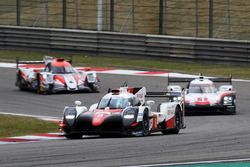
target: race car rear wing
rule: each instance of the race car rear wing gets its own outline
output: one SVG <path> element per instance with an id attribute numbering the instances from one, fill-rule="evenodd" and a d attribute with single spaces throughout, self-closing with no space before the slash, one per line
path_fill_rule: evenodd
<path id="1" fill-rule="evenodd" d="M 16 70 L 19 66 L 19 64 L 47 64 L 47 63 L 52 61 L 53 59 L 53 57 L 48 56 L 44 56 L 43 60 L 41 61 L 20 61 L 18 56 L 16 59 Z M 68 61 L 71 65 L 73 61 L 72 62 L 72 57 L 70 54 L 69 58 L 70 59 L 65 61 Z"/>
<path id="2" fill-rule="evenodd" d="M 181 83 L 190 82 L 195 79 L 208 79 L 214 82 L 221 83 L 230 83 L 232 86 L 232 75 L 229 76 L 231 77 L 223 77 L 225 78 L 219 77 L 212 78 L 201 76 L 200 76 L 196 78 L 184 78 L 172 77 L 168 77 L 168 86 L 169 84 L 170 83 Z"/>
<path id="3" fill-rule="evenodd" d="M 43 64 L 46 62 L 42 61 L 20 61 L 18 57 L 16 59 L 16 70 L 19 66 L 19 64 Z"/>
<path id="4" fill-rule="evenodd" d="M 147 92 L 145 96 L 146 97 L 172 97 L 170 98 L 174 97 L 177 97 L 184 96 L 184 91 L 180 92 Z"/>

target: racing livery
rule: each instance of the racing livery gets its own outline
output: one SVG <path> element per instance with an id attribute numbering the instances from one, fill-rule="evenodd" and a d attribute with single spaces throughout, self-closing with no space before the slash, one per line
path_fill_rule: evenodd
<path id="1" fill-rule="evenodd" d="M 197 78 L 168 78 L 168 82 L 170 83 L 177 82 L 188 82 L 187 88 L 185 94 L 185 109 L 186 113 L 191 112 L 200 112 L 205 111 L 214 112 L 218 111 L 227 114 L 235 114 L 236 112 L 236 92 L 233 87 L 232 84 L 232 79 L 231 77 L 227 78 L 206 78 L 202 76 L 201 76 Z M 221 85 L 217 88 L 214 83 L 227 83 L 227 85 Z"/>
<path id="2" fill-rule="evenodd" d="M 52 93 L 64 91 L 80 91 L 87 90 L 93 92 L 98 91 L 99 87 L 99 80 L 95 71 L 91 71 L 89 67 L 84 71 L 80 71 L 76 69 L 71 66 L 71 61 L 67 61 L 61 58 L 54 58 L 46 56 L 43 61 L 21 61 L 17 60 L 16 81 L 16 86 L 21 90 L 34 90 L 42 94 Z"/>
<path id="3" fill-rule="evenodd" d="M 165 102 L 159 104 L 157 111 L 152 111 L 152 107 L 156 101 L 151 100 L 145 101 L 145 97 L 149 96 L 152 97 L 159 97 L 159 94 L 146 94 L 146 88 L 144 87 L 139 88 L 127 87 L 121 87 L 118 89 L 114 89 L 100 99 L 99 103 L 93 104 L 88 110 L 86 106 L 81 106 L 81 101 L 76 101 L 74 107 L 66 106 L 64 110 L 63 120 L 59 124 L 59 128 L 67 138 L 71 139 L 80 138 L 84 135 L 97 135 L 116 134 L 138 136 L 146 136 L 153 132 L 161 131 L 164 134 L 178 134 L 180 129 L 185 128 L 184 113 L 184 99 L 181 92 L 177 95 L 162 93 L 162 97 L 168 98 L 169 101 Z"/>

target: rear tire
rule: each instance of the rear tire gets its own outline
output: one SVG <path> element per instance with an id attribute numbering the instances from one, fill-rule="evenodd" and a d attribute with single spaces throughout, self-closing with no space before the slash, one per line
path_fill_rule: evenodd
<path id="1" fill-rule="evenodd" d="M 236 115 L 236 105 L 234 110 L 225 110 L 221 112 L 224 113 L 226 115 Z"/>
<path id="2" fill-rule="evenodd" d="M 177 106 L 175 113 L 175 127 L 172 129 L 167 130 L 163 130 L 162 133 L 163 135 L 170 134 L 178 134 L 180 130 L 182 125 L 180 124 L 182 124 L 181 121 L 181 109 L 178 107 Z"/>
<path id="3" fill-rule="evenodd" d="M 145 111 L 143 116 L 142 127 L 142 136 L 148 136 L 150 134 L 149 127 L 149 116 L 148 111 Z"/>

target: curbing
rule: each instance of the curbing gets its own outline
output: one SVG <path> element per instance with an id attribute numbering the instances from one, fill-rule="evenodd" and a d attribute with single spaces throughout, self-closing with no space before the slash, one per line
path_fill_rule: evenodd
<path id="1" fill-rule="evenodd" d="M 161 71 L 149 71 L 131 70 L 125 70 L 117 69 L 99 68 L 90 68 L 98 73 L 109 74 L 126 75 L 146 76 L 166 77 L 170 76 L 173 77 L 179 77 L 184 78 L 182 77 L 191 78 L 199 76 L 197 75 L 186 74 L 178 73 L 172 73 Z M 0 67 L 5 68 L 16 68 L 16 64 L 14 63 L 1 63 L 0 61 Z M 242 82 L 250 82 L 250 80 L 236 79 L 232 79 L 233 81 Z M 81 70 L 86 70 L 86 68 L 82 67 L 76 67 L 76 69 Z M 23 65 L 23 67 L 26 67 L 28 65 Z"/>

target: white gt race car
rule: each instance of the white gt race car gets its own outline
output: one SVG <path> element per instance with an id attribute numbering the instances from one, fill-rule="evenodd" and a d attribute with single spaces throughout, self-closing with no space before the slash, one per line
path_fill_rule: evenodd
<path id="1" fill-rule="evenodd" d="M 191 112 L 201 112 L 205 111 L 212 112 L 221 112 L 227 114 L 235 114 L 236 112 L 236 92 L 232 84 L 232 77 L 226 78 L 206 78 L 202 76 L 195 78 L 173 78 L 169 77 L 168 80 L 168 84 L 170 84 L 169 88 L 167 89 L 170 89 L 174 87 L 180 87 L 178 88 L 182 87 L 178 85 L 171 85 L 171 83 L 183 82 L 188 83 L 185 93 L 185 109 L 186 113 Z M 225 85 L 219 85 L 218 89 L 215 85 L 221 83 L 228 83 Z"/>
<path id="2" fill-rule="evenodd" d="M 118 89 L 114 89 L 100 99 L 99 103 L 93 104 L 88 110 L 86 106 L 81 106 L 81 101 L 76 101 L 74 106 L 65 106 L 63 118 L 59 124 L 59 128 L 67 138 L 72 139 L 80 138 L 84 135 L 98 135 L 117 134 L 137 136 L 146 136 L 153 132 L 161 132 L 164 134 L 178 134 L 180 129 L 185 128 L 184 111 L 184 100 L 182 92 L 176 92 L 179 94 L 163 93 L 160 94 L 153 92 L 146 94 L 146 88 L 144 87 L 139 88 L 127 87 L 121 87 Z M 152 111 L 152 106 L 156 103 L 151 100 L 145 101 L 145 96 L 154 97 L 161 97 L 168 98 L 167 102 L 160 103 L 157 111 Z"/>

